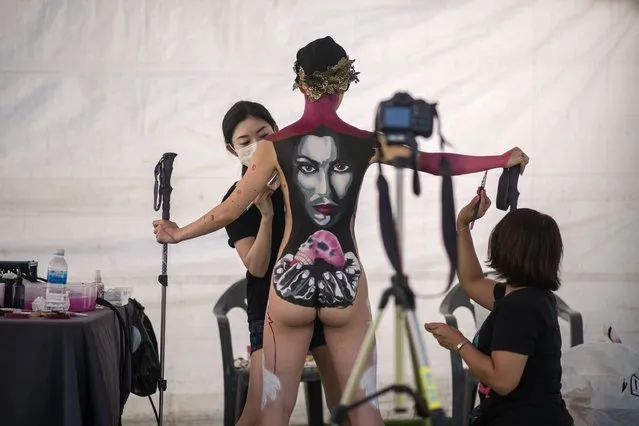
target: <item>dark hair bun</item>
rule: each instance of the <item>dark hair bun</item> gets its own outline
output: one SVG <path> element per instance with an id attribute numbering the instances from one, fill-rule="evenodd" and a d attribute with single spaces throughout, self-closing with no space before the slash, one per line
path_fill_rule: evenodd
<path id="1" fill-rule="evenodd" d="M 328 36 L 315 40 L 300 49 L 297 53 L 295 65 L 295 72 L 301 67 L 306 75 L 310 75 L 316 71 L 321 72 L 326 71 L 328 67 L 336 65 L 341 59 L 348 56 L 344 48 L 334 41 L 333 37 Z"/>

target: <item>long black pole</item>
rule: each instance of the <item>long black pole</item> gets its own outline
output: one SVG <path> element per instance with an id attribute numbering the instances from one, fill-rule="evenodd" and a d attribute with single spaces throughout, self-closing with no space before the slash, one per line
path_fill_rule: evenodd
<path id="1" fill-rule="evenodd" d="M 167 383 L 164 376 L 165 368 L 166 301 L 166 292 L 168 284 L 167 269 L 168 244 L 162 243 L 162 262 L 161 273 L 158 278 L 158 282 L 162 285 L 161 310 L 160 354 L 160 378 L 158 383 L 159 395 L 159 407 L 158 422 L 159 426 L 163 426 L 164 393 L 167 387 Z M 162 220 L 170 220 L 170 198 L 173 189 L 171 185 L 171 178 L 174 160 L 177 155 L 176 153 L 165 153 L 157 164 L 155 171 L 156 178 L 155 195 L 155 210 L 162 208 Z"/>

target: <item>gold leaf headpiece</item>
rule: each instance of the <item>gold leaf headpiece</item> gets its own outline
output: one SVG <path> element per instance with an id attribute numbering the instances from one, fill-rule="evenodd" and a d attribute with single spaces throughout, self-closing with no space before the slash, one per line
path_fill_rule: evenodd
<path id="1" fill-rule="evenodd" d="M 337 64 L 330 66 L 324 71 L 315 71 L 310 75 L 306 75 L 302 67 L 300 65 L 299 70 L 295 70 L 297 74 L 297 79 L 293 86 L 293 90 L 300 88 L 308 97 L 312 101 L 317 101 L 321 96 L 325 94 L 344 93 L 348 88 L 352 82 L 359 83 L 358 74 L 355 70 L 353 64 L 355 60 L 351 60 L 344 56 Z"/>

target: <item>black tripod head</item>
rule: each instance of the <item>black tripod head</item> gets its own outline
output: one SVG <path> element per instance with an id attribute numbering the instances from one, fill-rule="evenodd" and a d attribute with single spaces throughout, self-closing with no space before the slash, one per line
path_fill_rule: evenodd
<path id="1" fill-rule="evenodd" d="M 170 199 L 172 191 L 171 182 L 171 177 L 173 169 L 173 163 L 177 154 L 169 152 L 164 154 L 163 155 L 157 164 L 154 171 L 155 180 L 154 191 L 154 207 L 155 211 L 159 211 L 162 207 L 162 220 L 169 220 L 170 214 Z"/>

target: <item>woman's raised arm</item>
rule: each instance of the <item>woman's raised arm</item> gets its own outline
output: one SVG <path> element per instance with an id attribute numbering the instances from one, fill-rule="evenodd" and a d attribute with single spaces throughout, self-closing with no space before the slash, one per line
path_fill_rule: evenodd
<path id="1" fill-rule="evenodd" d="M 276 168 L 276 156 L 271 141 L 260 141 L 246 172 L 231 195 L 224 201 L 195 221 L 181 228 L 172 222 L 159 220 L 153 223 L 157 242 L 175 243 L 199 237 L 219 230 L 232 222 L 240 216 L 266 187 Z"/>

